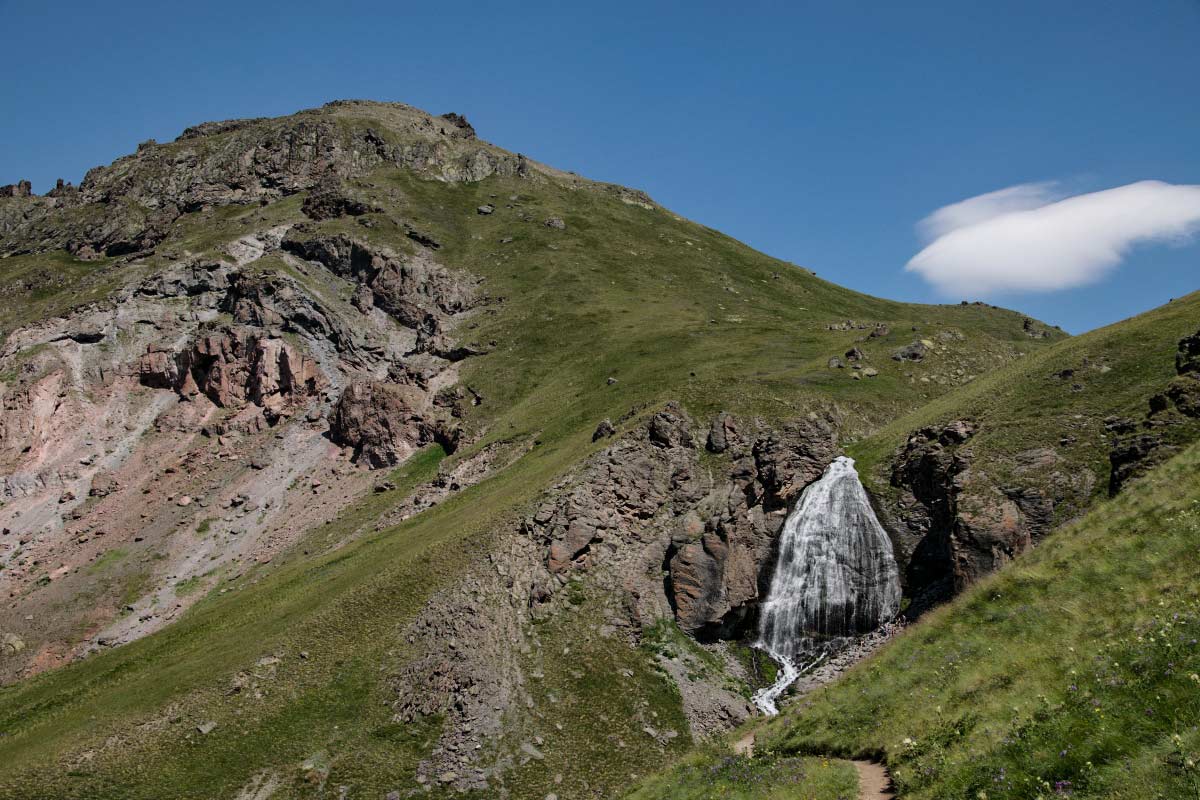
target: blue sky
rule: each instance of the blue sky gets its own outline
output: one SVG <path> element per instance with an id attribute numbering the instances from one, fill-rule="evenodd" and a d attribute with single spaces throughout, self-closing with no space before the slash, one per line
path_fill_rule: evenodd
<path id="1" fill-rule="evenodd" d="M 27 177 L 43 192 L 60 176 L 77 183 L 87 169 L 132 151 L 143 138 L 169 140 L 190 124 L 210 119 L 283 114 L 345 96 L 402 101 L 436 112 L 465 113 L 485 139 L 565 169 L 644 189 L 665 206 L 840 283 L 876 295 L 926 302 L 981 298 L 1020 309 L 1076 332 L 1123 318 L 1200 287 L 1200 245 L 1195 240 L 1136 244 L 1099 283 L 1052 292 L 958 282 L 950 296 L 904 265 L 925 246 L 916 225 L 937 209 L 982 194 L 1023 184 L 1052 184 L 1051 199 L 1149 180 L 1200 186 L 1200 0 L 1134 2 L 688 3 L 302 3 L 13 3 L 0 1 L 7 62 L 0 97 L 9 122 L 0 128 L 0 184 Z"/>

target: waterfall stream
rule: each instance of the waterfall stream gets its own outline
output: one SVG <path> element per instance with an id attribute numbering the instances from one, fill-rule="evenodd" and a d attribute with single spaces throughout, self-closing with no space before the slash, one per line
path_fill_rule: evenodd
<path id="1" fill-rule="evenodd" d="M 890 539 L 875 516 L 851 459 L 842 456 L 833 461 L 820 479 L 807 487 L 786 522 L 780 537 L 777 561 L 767 598 L 760 611 L 758 647 L 769 653 L 781 665 L 776 683 L 754 694 L 754 702 L 765 714 L 777 714 L 776 700 L 801 674 L 815 666 L 854 637 L 871 631 L 897 614 L 901 596 L 899 576 Z"/>

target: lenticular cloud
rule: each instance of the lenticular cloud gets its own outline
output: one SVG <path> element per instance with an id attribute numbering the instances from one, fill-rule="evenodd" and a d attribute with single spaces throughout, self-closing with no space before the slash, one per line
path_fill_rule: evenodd
<path id="1" fill-rule="evenodd" d="M 1093 283 L 1119 264 L 1129 249 L 1136 243 L 1188 238 L 1200 230 L 1200 186 L 1144 181 L 1116 188 L 1059 199 L 1052 184 L 1026 184 L 983 195 L 941 208 L 920 222 L 919 229 L 930 243 L 907 263 L 906 270 L 918 273 L 944 293 L 978 295 L 1006 291 L 1051 291 Z"/>

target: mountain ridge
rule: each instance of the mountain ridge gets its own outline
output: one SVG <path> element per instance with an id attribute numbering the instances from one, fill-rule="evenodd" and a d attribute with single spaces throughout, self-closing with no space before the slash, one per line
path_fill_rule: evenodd
<path id="1" fill-rule="evenodd" d="M 575 796 L 609 792 L 749 715 L 748 695 L 771 668 L 744 645 L 772 567 L 773 541 L 794 498 L 845 448 L 877 452 L 876 436 L 897 418 L 981 382 L 993 370 L 1073 339 L 1029 317 L 980 304 L 933 306 L 896 303 L 844 289 L 671 213 L 637 192 L 560 173 L 480 142 L 464 123 L 390 104 L 345 102 L 286 117 L 209 124 L 167 145 L 149 144 L 54 198 L 0 198 L 1 305 L 0 387 L 9 421 L 0 432 L 8 606 L 0 611 L 0 631 L 15 638 L 0 662 L 0 746 L 15 766 L 5 786 L 20 796 L 152 796 L 162 780 L 197 798 L 271 791 L 298 797 L 340 784 L 363 796 L 404 790 Z"/>

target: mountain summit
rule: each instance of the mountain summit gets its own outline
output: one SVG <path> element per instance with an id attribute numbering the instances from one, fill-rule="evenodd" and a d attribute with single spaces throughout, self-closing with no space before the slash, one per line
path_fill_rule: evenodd
<path id="1" fill-rule="evenodd" d="M 42 196 L 15 189 L 0 198 L 0 499 L 3 654 L 0 658 L 0 793 L 15 797 L 182 797 L 396 797 L 418 792 L 523 798 L 605 796 L 752 716 L 751 694 L 775 679 L 770 659 L 750 646 L 774 568 L 778 537 L 801 492 L 847 449 L 856 457 L 894 547 L 911 619 L 1015 559 L 1066 519 L 1188 443 L 1196 432 L 1191 360 L 1196 296 L 1126 325 L 1076 339 L 1033 319 L 985 304 L 911 305 L 852 292 L 671 213 L 637 190 L 584 179 L 485 143 L 462 115 L 433 116 L 403 104 L 343 100 L 290 116 L 201 123 L 169 143 L 153 143 Z M 1037 410 L 1016 404 L 1032 387 L 1072 428 L 1058 442 L 1042 437 Z M 883 641 L 876 635 L 800 687 L 810 689 Z"/>

